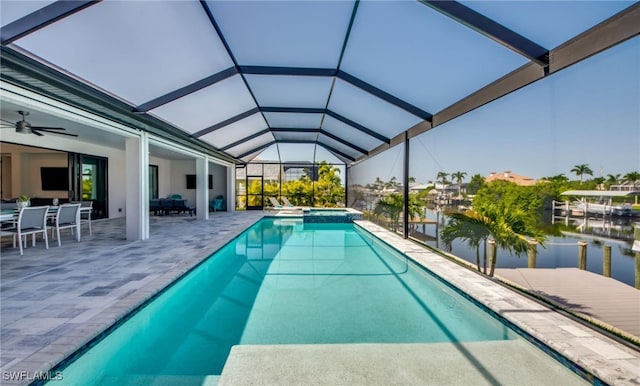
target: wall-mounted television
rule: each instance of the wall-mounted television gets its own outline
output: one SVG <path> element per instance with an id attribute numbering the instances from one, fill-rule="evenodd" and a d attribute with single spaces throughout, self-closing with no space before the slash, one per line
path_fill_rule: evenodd
<path id="1" fill-rule="evenodd" d="M 69 184 L 68 167 L 40 167 L 41 181 L 41 190 L 46 191 L 69 191 Z"/>
<path id="2" fill-rule="evenodd" d="M 196 189 L 196 175 L 192 174 L 188 174 L 190 175 L 186 175 L 186 189 Z M 208 188 L 209 190 L 213 189 L 213 183 L 212 174 L 208 175 Z"/>

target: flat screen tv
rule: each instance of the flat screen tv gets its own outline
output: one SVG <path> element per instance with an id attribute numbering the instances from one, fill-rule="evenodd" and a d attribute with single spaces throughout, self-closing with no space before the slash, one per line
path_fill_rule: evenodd
<path id="1" fill-rule="evenodd" d="M 65 167 L 40 167 L 41 181 L 41 190 L 46 191 L 69 191 L 69 182 L 68 169 Z"/>
<path id="2" fill-rule="evenodd" d="M 186 175 L 186 189 L 196 189 L 196 175 L 190 174 L 191 175 Z M 212 175 L 208 175 L 208 189 L 213 189 L 213 186 Z"/>

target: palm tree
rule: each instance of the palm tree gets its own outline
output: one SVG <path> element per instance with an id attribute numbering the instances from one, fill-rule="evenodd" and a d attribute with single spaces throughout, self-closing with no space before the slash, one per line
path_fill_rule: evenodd
<path id="1" fill-rule="evenodd" d="M 448 178 L 449 174 L 442 171 L 438 172 L 436 180 L 441 180 L 441 184 L 444 186 L 448 181 L 447 180 L 447 176 Z"/>
<path id="2" fill-rule="evenodd" d="M 373 184 L 376 190 L 382 190 L 383 186 L 384 186 L 384 182 L 378 177 L 376 177 L 376 179 Z"/>
<path id="3" fill-rule="evenodd" d="M 486 273 L 486 243 L 489 236 L 490 235 L 488 225 L 485 221 L 485 217 L 472 210 L 468 210 L 463 213 L 456 212 L 449 214 L 450 219 L 446 226 L 441 230 L 441 239 L 446 249 L 452 251 L 452 242 L 458 238 L 468 242 L 469 246 L 476 250 L 476 265 L 478 271 Z M 483 270 L 481 270 L 480 261 L 480 248 L 481 244 L 484 248 Z"/>
<path id="4" fill-rule="evenodd" d="M 569 171 L 576 173 L 575 174 L 580 177 L 580 182 L 582 185 L 583 179 L 583 175 L 587 174 L 593 176 L 593 171 L 589 168 L 588 164 L 580 164 L 573 166 L 575 167 Z"/>
<path id="5" fill-rule="evenodd" d="M 396 193 L 392 193 L 382 198 L 382 199 L 377 202 L 374 211 L 376 215 L 383 215 L 388 218 L 391 222 L 391 229 L 395 232 L 398 228 L 400 214 L 403 210 L 404 200 L 402 195 Z"/>
<path id="6" fill-rule="evenodd" d="M 459 238 L 467 241 L 471 247 L 476 248 L 476 264 L 480 272 L 480 244 L 484 246 L 483 271 L 486 275 L 487 249 L 486 245 L 489 238 L 493 239 L 497 246 L 518 256 L 529 251 L 529 237 L 542 245 L 544 241 L 544 237 L 541 231 L 532 226 L 527 213 L 517 208 L 501 208 L 497 206 L 490 206 L 482 209 L 482 211 L 468 210 L 463 213 L 451 214 L 451 220 L 441 232 L 441 237 L 445 245 L 450 248 L 452 240 Z M 496 264 L 495 256 L 491 256 L 489 276 L 493 276 Z"/>
<path id="7" fill-rule="evenodd" d="M 385 189 L 396 188 L 397 186 L 397 179 L 394 175 L 388 182 L 384 183 L 384 187 Z"/>
<path id="8" fill-rule="evenodd" d="M 614 174 L 608 174 L 607 177 L 606 182 L 609 187 L 612 185 L 616 185 L 619 184 L 621 178 L 621 174 L 617 174 L 613 175 Z"/>
<path id="9" fill-rule="evenodd" d="M 631 182 L 633 183 L 637 181 L 640 181 L 640 172 L 629 172 L 623 176 L 623 180 L 626 182 Z"/>
<path id="10" fill-rule="evenodd" d="M 462 196 L 461 195 L 461 185 L 464 178 L 465 178 L 467 174 L 468 173 L 459 171 L 454 173 L 453 174 L 452 172 L 451 177 L 456 180 L 458 188 L 458 197 Z"/>
<path id="11" fill-rule="evenodd" d="M 529 219 L 531 215 L 518 208 L 507 208 L 495 206 L 484 208 L 484 215 L 490 219 L 490 232 L 498 247 L 519 256 L 528 252 L 530 247 L 529 240 L 532 239 L 543 245 L 545 240 L 544 233 L 533 226 Z M 493 277 L 496 264 L 495 255 L 491 258 L 489 276 Z"/>

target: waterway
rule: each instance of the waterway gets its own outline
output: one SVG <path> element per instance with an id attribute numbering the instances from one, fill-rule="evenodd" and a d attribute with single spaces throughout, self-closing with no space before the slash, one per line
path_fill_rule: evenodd
<path id="1" fill-rule="evenodd" d="M 536 262 L 538 268 L 578 267 L 578 241 L 587 241 L 587 271 L 603 274 L 603 248 L 606 244 L 611 246 L 611 278 L 634 287 L 635 275 L 634 277 L 635 258 L 632 250 L 634 218 L 616 218 L 603 220 L 602 218 L 572 218 L 553 216 L 546 212 L 543 229 L 547 234 L 547 238 L 543 246 L 538 246 L 538 252 Z M 446 224 L 449 218 L 441 211 L 427 209 L 426 214 L 428 219 L 436 222 L 436 224 L 414 225 L 413 231 L 426 235 L 421 237 L 427 245 L 438 248 L 444 248 L 439 236 L 440 231 Z M 498 248 L 496 268 L 526 268 L 528 263 L 526 254 L 519 257 Z M 450 252 L 455 255 L 474 264 L 476 263 L 476 251 L 462 241 L 455 241 Z"/>

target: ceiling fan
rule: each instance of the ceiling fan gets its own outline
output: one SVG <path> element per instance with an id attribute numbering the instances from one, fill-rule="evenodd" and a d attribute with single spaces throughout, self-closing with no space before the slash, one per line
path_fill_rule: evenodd
<path id="1" fill-rule="evenodd" d="M 29 115 L 29 112 L 20 110 L 21 111 L 17 111 L 22 117 L 22 121 L 15 122 L 15 124 L 6 120 L 0 119 L 4 122 L 0 124 L 2 128 L 10 128 L 15 127 L 16 133 L 27 134 L 34 134 L 38 136 L 44 136 L 43 132 L 74 137 L 79 135 L 61 132 L 67 129 L 55 127 L 32 126 L 29 122 L 26 121 L 25 117 Z"/>

